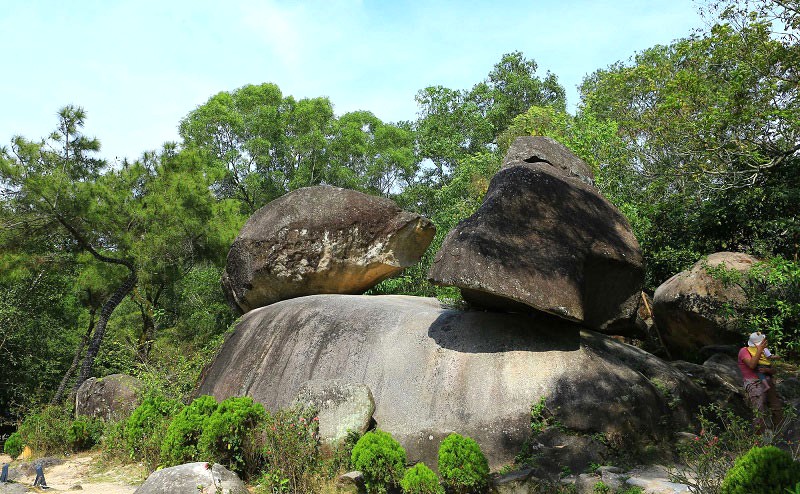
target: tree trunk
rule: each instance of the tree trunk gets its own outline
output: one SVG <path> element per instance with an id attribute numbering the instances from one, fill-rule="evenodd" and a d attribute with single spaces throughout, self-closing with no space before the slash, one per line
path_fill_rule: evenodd
<path id="1" fill-rule="evenodd" d="M 149 355 L 155 334 L 155 323 L 150 311 L 147 306 L 141 305 L 140 309 L 143 325 L 143 330 L 139 342 L 137 350 L 137 359 L 142 363 L 147 363 L 149 359 Z"/>
<path id="2" fill-rule="evenodd" d="M 108 321 L 111 315 L 116 308 L 133 289 L 138 280 L 137 276 L 132 264 L 117 261 L 129 268 L 130 274 L 106 302 L 103 306 L 98 320 L 94 336 L 91 341 L 82 364 L 79 376 L 74 387 L 75 392 L 85 380 L 90 377 L 94 361 L 98 353 L 104 337 Z"/>
<path id="3" fill-rule="evenodd" d="M 97 309 L 95 306 L 90 309 L 90 319 L 87 331 L 77 348 L 71 365 L 65 374 L 55 394 L 50 402 L 51 405 L 61 403 L 67 384 L 69 380 L 76 370 L 80 361 L 81 354 L 88 343 L 90 339 L 95 326 L 95 316 Z"/>

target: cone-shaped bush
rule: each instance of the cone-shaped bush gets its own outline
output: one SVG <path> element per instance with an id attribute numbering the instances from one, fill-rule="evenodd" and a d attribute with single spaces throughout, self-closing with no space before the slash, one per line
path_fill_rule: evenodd
<path id="1" fill-rule="evenodd" d="M 722 483 L 721 494 L 785 494 L 785 489 L 794 487 L 796 483 L 800 482 L 800 463 L 794 461 L 789 453 L 772 446 L 765 447 L 755 447 L 736 460 L 733 467 L 727 473 Z"/>
<path id="2" fill-rule="evenodd" d="M 444 494 L 444 490 L 440 483 L 438 478 L 434 472 L 423 463 L 418 463 L 407 470 L 401 482 L 401 486 L 404 494 Z"/>
<path id="3" fill-rule="evenodd" d="M 405 468 L 406 454 L 401 445 L 387 432 L 376 430 L 367 433 L 361 437 L 352 450 L 351 459 L 352 466 L 363 473 L 366 486 L 369 494 L 384 494 L 399 484 Z"/>
<path id="4" fill-rule="evenodd" d="M 464 494 L 481 490 L 488 484 L 489 476 L 489 469 L 487 460 L 476 441 L 470 438 L 453 433 L 446 437 L 440 446 L 438 454 L 438 468 L 446 486 L 453 492 L 457 494 Z"/>

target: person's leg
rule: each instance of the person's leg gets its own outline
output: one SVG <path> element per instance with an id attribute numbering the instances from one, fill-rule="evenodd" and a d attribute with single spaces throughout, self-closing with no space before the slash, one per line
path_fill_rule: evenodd
<path id="1" fill-rule="evenodd" d="M 767 407 L 766 390 L 763 384 L 760 380 L 755 380 L 745 384 L 745 389 L 748 400 L 754 412 L 754 425 L 758 433 L 764 432 L 766 423 L 765 420 L 768 415 L 769 411 Z"/>
<path id="2" fill-rule="evenodd" d="M 769 416 L 772 422 L 772 428 L 778 427 L 783 420 L 783 405 L 780 398 L 777 393 L 771 377 L 768 380 L 770 385 L 767 389 L 766 396 L 766 400 L 770 414 Z"/>

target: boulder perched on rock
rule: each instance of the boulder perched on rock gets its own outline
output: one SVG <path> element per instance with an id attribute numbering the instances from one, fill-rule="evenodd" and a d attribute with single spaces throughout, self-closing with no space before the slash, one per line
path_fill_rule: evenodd
<path id="1" fill-rule="evenodd" d="M 76 393 L 76 405 L 75 410 L 76 416 L 87 416 L 95 418 L 101 418 L 105 420 L 124 415 L 137 407 L 140 402 L 140 393 L 143 388 L 143 383 L 137 378 L 122 374 L 113 374 L 100 378 L 90 378 L 83 382 Z"/>
<path id="2" fill-rule="evenodd" d="M 459 287 L 466 301 L 475 306 L 506 311 L 544 311 L 602 332 L 615 333 L 617 328 L 633 328 L 644 278 L 643 260 L 639 246 L 626 218 L 590 184 L 566 170 L 580 169 L 579 159 L 573 155 L 568 159 L 554 153 L 550 159 L 561 158 L 561 163 L 551 163 L 535 156 L 528 160 L 519 152 L 493 177 L 483 203 L 475 214 L 459 223 L 447 236 L 427 275 L 434 284 Z M 524 147 L 518 144 L 511 152 Z"/>
<path id="3" fill-rule="evenodd" d="M 440 441 L 453 431 L 476 439 L 494 468 L 511 462 L 531 432 L 531 405 L 542 399 L 560 423 L 576 433 L 603 433 L 635 441 L 661 437 L 665 414 L 676 424 L 686 424 L 705 395 L 681 373 L 652 355 L 556 317 L 446 309 L 436 299 L 404 296 L 316 295 L 284 301 L 246 313 L 205 372 L 196 393 L 212 395 L 221 400 L 231 396 L 249 395 L 272 410 L 290 406 L 302 385 L 309 380 L 341 380 L 364 383 L 371 389 L 375 402 L 374 418 L 378 427 L 391 433 L 407 449 L 409 460 L 435 465 Z"/>
<path id="4" fill-rule="evenodd" d="M 299 404 L 313 406 L 318 409 L 319 431 L 320 441 L 324 447 L 331 449 L 344 443 L 350 431 L 363 434 L 367 431 L 370 425 L 375 408 L 374 398 L 368 386 L 360 383 L 354 383 L 341 380 L 312 380 L 301 385 L 296 400 Z"/>
<path id="5" fill-rule="evenodd" d="M 231 247 L 222 281 L 228 298 L 234 308 L 243 313 L 253 309 L 287 299 L 312 294 L 361 294 L 383 280 L 416 263 L 425 252 L 435 233 L 435 228 L 431 222 L 417 214 L 403 211 L 391 200 L 331 186 L 317 186 L 296 190 L 273 201 L 254 213 L 244 226 Z"/>
<path id="6" fill-rule="evenodd" d="M 154 471 L 135 492 L 135 494 L 214 494 L 221 492 L 227 494 L 249 494 L 247 488 L 237 475 L 221 465 L 202 462 L 194 462 Z"/>
<path id="7" fill-rule="evenodd" d="M 695 358 L 701 347 L 712 345 L 743 344 L 747 341 L 735 328 L 732 320 L 724 315 L 726 305 L 738 306 L 746 302 L 746 296 L 742 288 L 735 284 L 726 284 L 710 274 L 709 269 L 722 267 L 740 272 L 747 272 L 758 260 L 746 254 L 727 252 L 719 252 L 711 255 L 695 264 L 691 269 L 678 273 L 659 286 L 654 294 L 653 309 L 655 320 L 665 343 L 674 357 L 685 358 Z"/>
<path id="8" fill-rule="evenodd" d="M 558 168 L 568 176 L 575 177 L 590 185 L 594 185 L 594 175 L 590 166 L 575 155 L 565 146 L 551 137 L 541 136 L 524 136 L 516 138 L 507 151 L 503 161 L 503 168 L 515 166 L 522 162 L 529 163 L 546 163 Z"/>

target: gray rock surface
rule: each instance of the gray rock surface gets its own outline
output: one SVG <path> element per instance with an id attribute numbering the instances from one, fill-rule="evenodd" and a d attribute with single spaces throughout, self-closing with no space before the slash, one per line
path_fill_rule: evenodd
<path id="1" fill-rule="evenodd" d="M 370 425 L 375 408 L 375 402 L 371 391 L 368 386 L 360 383 L 353 383 L 341 380 L 314 380 L 305 382 L 301 385 L 296 401 L 303 405 L 312 405 L 318 409 L 319 427 L 319 435 L 320 441 L 324 447 L 332 449 L 344 443 L 350 430 L 364 435 Z"/>
<path id="2" fill-rule="evenodd" d="M 29 492 L 29 491 L 24 485 L 16 483 L 8 483 L 4 484 L 0 483 L 0 494 L 25 494 Z"/>
<path id="3" fill-rule="evenodd" d="M 236 474 L 219 464 L 211 464 L 203 462 L 194 462 L 154 471 L 135 492 L 135 494 L 248 494 L 248 490 Z"/>
<path id="4" fill-rule="evenodd" d="M 521 162 L 532 163 L 546 163 L 561 170 L 564 174 L 577 178 L 589 185 L 594 185 L 594 176 L 591 167 L 573 153 L 565 146 L 551 137 L 539 136 L 523 136 L 516 138 L 507 151 L 503 161 L 503 168 L 517 165 Z"/>
<path id="5" fill-rule="evenodd" d="M 536 481 L 534 477 L 534 470 L 530 468 L 512 472 L 498 477 L 493 481 L 494 493 L 499 494 L 535 494 L 540 491 L 536 487 Z"/>
<path id="6" fill-rule="evenodd" d="M 140 395 L 143 385 L 139 379 L 128 375 L 120 374 L 114 374 L 100 378 L 90 378 L 83 382 L 76 394 L 76 405 L 75 410 L 76 416 L 87 416 L 95 418 L 101 418 L 105 420 L 124 415 L 136 408 L 140 402 Z"/>
<path id="7" fill-rule="evenodd" d="M 712 345 L 744 344 L 746 340 L 736 330 L 732 321 L 724 316 L 723 311 L 726 304 L 739 305 L 745 302 L 745 292 L 735 284 L 727 286 L 707 272 L 707 267 L 716 267 L 721 266 L 741 272 L 747 272 L 758 260 L 746 254 L 727 252 L 710 254 L 706 259 L 699 261 L 689 270 L 678 273 L 666 281 L 656 289 L 653 301 L 653 310 L 656 323 L 667 346 L 675 358 L 691 358 L 697 355 L 701 347 Z"/>
<path id="8" fill-rule="evenodd" d="M 704 402 L 705 394 L 678 371 L 652 355 L 557 318 L 519 314 L 458 311 L 444 308 L 436 299 L 401 296 L 316 295 L 284 301 L 246 313 L 205 372 L 197 393 L 214 395 L 217 399 L 248 395 L 273 410 L 291 405 L 302 384 L 311 379 L 338 379 L 364 383 L 373 391 L 377 426 L 393 434 L 407 450 L 409 459 L 435 466 L 439 444 L 451 431 L 467 435 L 477 440 L 494 468 L 510 463 L 530 433 L 530 407 L 542 397 L 559 422 L 575 432 L 615 434 L 632 441 L 665 435 L 660 424 L 667 413 L 676 424 L 689 423 L 697 405 Z M 681 407 L 672 411 L 652 380 L 657 379 L 681 400 Z"/>
<path id="9" fill-rule="evenodd" d="M 737 359 L 725 354 L 714 354 L 703 362 L 703 366 L 710 369 L 731 384 L 735 386 L 740 386 L 742 382 L 742 377 L 736 360 Z"/>
<path id="10" fill-rule="evenodd" d="M 352 471 L 339 476 L 336 483 L 336 491 L 341 494 L 367 494 L 363 473 L 359 471 Z"/>
<path id="11" fill-rule="evenodd" d="M 544 311 L 606 333 L 616 333 L 618 328 L 633 328 L 644 278 L 643 261 L 639 246 L 626 218 L 592 186 L 565 172 L 561 167 L 542 161 L 531 163 L 517 159 L 494 175 L 482 204 L 475 214 L 459 223 L 446 237 L 428 273 L 429 278 L 434 284 L 459 287 L 465 300 L 473 305 L 495 310 L 521 312 Z"/>
<path id="12" fill-rule="evenodd" d="M 713 367 L 682 361 L 674 361 L 670 364 L 685 373 L 695 384 L 704 389 L 711 402 L 724 409 L 732 410 L 741 416 L 750 416 L 750 408 L 747 402 L 740 379 L 731 382 L 729 375 L 720 375 Z"/>
<path id="13" fill-rule="evenodd" d="M 371 196 L 359 192 L 328 186 L 318 186 L 295 190 L 271 202 L 254 213 L 244 226 L 231 247 L 222 281 L 229 303 L 241 313 L 282 300 L 312 294 L 335 293 L 351 294 L 362 293 L 387 278 L 416 263 L 424 253 L 435 233 L 433 223 L 417 214 L 403 211 L 389 199 Z"/>

